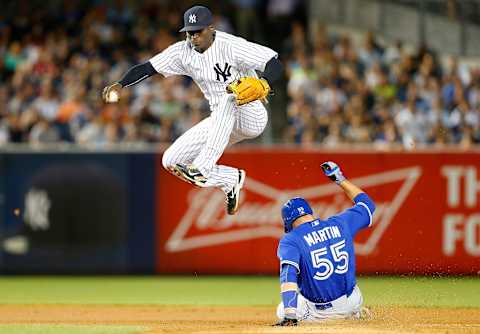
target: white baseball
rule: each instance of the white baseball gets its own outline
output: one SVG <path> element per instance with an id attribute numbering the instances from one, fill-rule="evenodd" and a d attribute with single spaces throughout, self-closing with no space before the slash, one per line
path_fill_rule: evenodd
<path id="1" fill-rule="evenodd" d="M 113 91 L 110 91 L 107 97 L 108 102 L 113 103 L 118 101 L 119 99 L 119 95 L 115 90 L 111 90 Z"/>

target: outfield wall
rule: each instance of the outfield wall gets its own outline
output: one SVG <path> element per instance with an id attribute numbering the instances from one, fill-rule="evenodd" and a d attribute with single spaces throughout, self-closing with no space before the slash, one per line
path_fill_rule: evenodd
<path id="1" fill-rule="evenodd" d="M 280 214 L 280 205 L 292 196 L 304 196 L 322 218 L 348 208 L 351 204 L 338 188 L 320 173 L 319 164 L 326 160 L 334 160 L 340 164 L 348 177 L 367 192 L 377 203 L 373 226 L 356 237 L 357 270 L 362 273 L 421 273 L 474 274 L 480 272 L 480 156 L 478 152 L 433 151 L 423 152 L 326 151 L 291 148 L 260 148 L 256 146 L 230 150 L 221 158 L 221 163 L 245 168 L 248 172 L 240 211 L 234 216 L 226 216 L 223 195 L 219 190 L 194 188 L 164 171 L 161 165 L 161 152 L 87 152 L 65 153 L 41 152 L 4 153 L 0 155 L 0 222 L 2 237 L 2 251 L 0 255 L 0 271 L 4 273 L 31 272 L 98 273 L 161 273 L 242 274 L 277 274 L 276 246 L 283 232 Z"/>
<path id="2" fill-rule="evenodd" d="M 23 150 L 19 152 L 4 152 L 0 154 L 0 234 L 1 238 L 0 273 L 124 273 L 131 272 L 146 273 L 153 272 L 155 259 L 154 242 L 155 222 L 153 204 L 155 196 L 156 154 L 149 152 L 123 152 L 61 151 Z"/>
<path id="3" fill-rule="evenodd" d="M 222 161 L 226 164 L 245 168 L 248 172 L 240 212 L 233 217 L 225 214 L 222 193 L 208 189 L 196 189 L 178 181 L 164 172 L 160 172 L 157 184 L 157 255 L 157 272 L 176 273 L 194 271 L 212 273 L 277 273 L 276 245 L 283 232 L 279 208 L 290 197 L 303 196 L 310 202 L 320 217 L 325 217 L 348 208 L 351 203 L 337 186 L 324 177 L 319 169 L 320 162 L 332 160 L 340 164 L 348 178 L 366 191 L 375 200 L 377 207 L 372 227 L 358 234 L 356 247 L 358 271 L 362 273 L 465 273 L 476 274 L 480 269 L 480 156 L 476 153 L 435 152 L 425 153 L 383 153 L 379 152 L 337 153 L 297 150 L 258 149 L 228 153 Z"/>

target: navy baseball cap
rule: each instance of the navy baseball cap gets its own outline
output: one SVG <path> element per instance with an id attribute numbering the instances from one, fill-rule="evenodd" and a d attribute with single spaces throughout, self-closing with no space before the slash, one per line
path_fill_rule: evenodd
<path id="1" fill-rule="evenodd" d="M 212 24 L 213 20 L 213 16 L 211 12 L 207 7 L 203 6 L 194 6 L 186 11 L 184 14 L 184 27 L 179 32 L 192 31 L 196 31 L 201 30 L 207 27 Z"/>

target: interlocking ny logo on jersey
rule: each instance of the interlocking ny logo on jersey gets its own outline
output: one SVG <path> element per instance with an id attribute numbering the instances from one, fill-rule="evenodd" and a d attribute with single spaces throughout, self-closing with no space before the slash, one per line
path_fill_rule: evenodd
<path id="1" fill-rule="evenodd" d="M 197 18 L 195 14 L 191 14 L 189 17 L 189 23 L 195 23 L 197 22 Z"/>
<path id="2" fill-rule="evenodd" d="M 164 246 L 167 252 L 178 252 L 258 238 L 281 238 L 284 233 L 279 211 L 282 204 L 287 200 L 300 194 L 309 201 L 316 215 L 325 218 L 352 206 L 352 202 L 348 200 L 341 189 L 335 185 L 328 183 L 299 189 L 287 190 L 278 189 L 249 177 L 245 182 L 243 198 L 248 198 L 249 192 L 268 200 L 266 201 L 252 200 L 243 202 L 238 213 L 233 216 L 226 215 L 224 205 L 224 195 L 216 189 L 212 188 L 194 189 L 188 194 L 188 201 L 189 205 L 175 229 Z M 422 172 L 420 166 L 413 166 L 407 168 L 397 169 L 356 178 L 350 180 L 367 191 L 373 188 L 386 187 L 390 195 L 388 200 L 382 202 L 376 201 L 376 208 L 373 224 L 363 241 L 354 243 L 358 255 L 368 255 L 373 251 L 397 213 L 411 192 Z"/>
<path id="3" fill-rule="evenodd" d="M 214 67 L 217 77 L 216 78 L 217 81 L 220 81 L 220 76 L 222 76 L 223 82 L 226 82 L 229 76 L 230 77 L 231 75 L 231 71 L 230 73 L 231 67 L 232 66 L 227 63 L 225 63 L 223 70 L 221 69 L 219 64 L 217 62 Z"/>

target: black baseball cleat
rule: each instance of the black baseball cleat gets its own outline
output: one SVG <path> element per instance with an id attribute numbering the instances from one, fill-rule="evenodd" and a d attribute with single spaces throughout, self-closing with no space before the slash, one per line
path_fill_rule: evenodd
<path id="1" fill-rule="evenodd" d="M 242 188 L 245 180 L 246 174 L 247 173 L 243 170 L 239 170 L 238 179 L 238 181 L 231 191 L 226 194 L 226 198 L 227 212 L 230 215 L 234 215 L 238 210 L 240 198 L 240 191 Z"/>
<path id="2" fill-rule="evenodd" d="M 197 168 L 192 165 L 176 164 L 173 168 L 173 173 L 180 178 L 185 181 L 192 184 L 197 186 L 202 187 L 204 186 L 207 180 Z"/>

